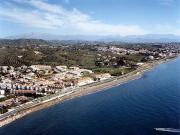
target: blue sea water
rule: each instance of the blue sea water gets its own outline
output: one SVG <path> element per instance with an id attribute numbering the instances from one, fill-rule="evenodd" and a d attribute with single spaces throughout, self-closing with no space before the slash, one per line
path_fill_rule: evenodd
<path id="1" fill-rule="evenodd" d="M 0 129 L 0 135 L 178 135 L 179 133 L 157 131 L 153 128 L 171 128 L 180 129 L 180 58 L 176 59 L 171 61 L 157 66 L 153 69 L 145 73 L 140 79 L 134 80 L 116 87 L 103 91 L 70 100 L 33 113 L 24 117 L 5 126 Z"/>

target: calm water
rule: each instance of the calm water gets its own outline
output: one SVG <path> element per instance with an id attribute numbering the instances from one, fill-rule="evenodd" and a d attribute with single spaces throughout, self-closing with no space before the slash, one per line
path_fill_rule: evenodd
<path id="1" fill-rule="evenodd" d="M 110 89 L 105 91 L 100 92 L 82 97 L 67 101 L 65 103 L 52 106 L 48 108 L 31 114 L 8 125 L 0 129 L 0 135 L 173 135 L 178 133 L 159 132 L 154 130 L 154 128 L 180 128 L 180 58 L 169 62 L 158 66 L 152 70 L 144 74 L 142 78 L 127 83 Z"/>

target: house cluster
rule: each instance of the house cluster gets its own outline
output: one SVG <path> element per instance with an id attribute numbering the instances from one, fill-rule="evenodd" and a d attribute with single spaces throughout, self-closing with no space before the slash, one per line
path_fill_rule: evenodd
<path id="1" fill-rule="evenodd" d="M 123 67 L 128 67 L 133 68 L 142 65 L 142 63 L 149 61 L 151 61 L 166 58 L 173 57 L 177 56 L 180 52 L 180 47 L 171 45 L 172 46 L 166 45 L 158 45 L 143 47 L 139 45 L 134 46 L 130 47 L 126 46 L 125 47 L 116 45 L 108 45 L 106 46 L 96 46 L 96 50 L 98 51 L 95 64 L 99 67 L 116 67 L 114 68 Z"/>
<path id="2" fill-rule="evenodd" d="M 137 46 L 133 48 L 134 47 L 128 48 L 127 47 L 125 48 L 117 46 L 105 46 L 97 47 L 97 50 L 100 52 L 110 52 L 114 54 L 121 55 L 129 55 L 138 54 L 142 54 L 148 57 L 146 58 L 151 60 L 155 58 L 159 59 L 160 58 L 171 57 L 175 56 L 180 53 L 180 48 L 179 46 L 169 45 L 165 45 L 160 47 L 159 46 L 150 48 L 137 47 Z"/>
<path id="3" fill-rule="evenodd" d="M 46 65 L 33 65 L 29 66 L 14 67 L 10 66 L 0 66 L 0 99 L 1 101 L 0 106 L 0 110 L 1 112 L 1 108 L 6 109 L 28 101 L 28 98 L 36 98 L 40 96 L 44 96 L 56 93 L 62 91 L 66 91 L 68 87 L 69 88 L 74 88 L 93 83 L 99 81 L 111 78 L 111 75 L 107 73 L 97 74 L 94 73 L 90 70 L 86 69 L 82 69 L 78 67 L 68 67 L 63 65 L 53 67 Z"/>
<path id="4" fill-rule="evenodd" d="M 28 101 L 28 98 L 25 96 L 20 96 L 16 98 L 11 98 L 1 102 L 0 101 L 0 113 L 4 113 L 2 112 L 1 111 L 2 111 L 7 109 L 13 106 L 15 106 L 21 104 L 22 104 Z"/>
<path id="5" fill-rule="evenodd" d="M 109 74 L 96 74 L 94 73 L 90 70 L 86 69 L 82 69 L 78 67 L 77 67 L 57 66 L 53 67 L 46 65 L 31 65 L 31 66 L 11 67 L 13 66 L 7 67 L 9 66 L 1 66 L 0 69 L 0 98 L 4 97 L 8 95 L 23 96 L 46 96 L 44 95 L 55 93 L 59 91 L 62 91 L 69 87 L 77 87 L 95 82 L 96 81 L 107 79 L 111 77 L 111 75 Z"/>
<path id="6" fill-rule="evenodd" d="M 110 52 L 114 54 L 122 55 L 131 54 L 135 54 L 140 53 L 138 51 L 131 49 L 124 48 L 115 46 L 106 46 L 102 47 L 98 47 L 97 50 L 101 52 Z"/>

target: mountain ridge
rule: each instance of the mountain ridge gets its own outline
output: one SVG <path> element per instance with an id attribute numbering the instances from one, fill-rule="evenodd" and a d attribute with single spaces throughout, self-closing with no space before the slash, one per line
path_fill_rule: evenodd
<path id="1" fill-rule="evenodd" d="M 35 39 L 52 40 L 74 40 L 91 41 L 112 41 L 129 42 L 180 42 L 180 36 L 171 34 L 154 34 L 136 35 L 123 36 L 113 35 L 102 35 L 104 36 L 98 35 L 59 35 L 44 33 L 25 33 L 27 34 L 22 34 L 14 36 L 9 36 L 2 39 Z"/>

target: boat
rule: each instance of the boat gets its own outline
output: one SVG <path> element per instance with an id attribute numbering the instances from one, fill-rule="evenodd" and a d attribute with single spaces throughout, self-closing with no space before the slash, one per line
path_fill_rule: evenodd
<path id="1" fill-rule="evenodd" d="M 160 131 L 169 132 L 180 133 L 180 129 L 168 128 L 155 128 L 156 131 Z"/>

